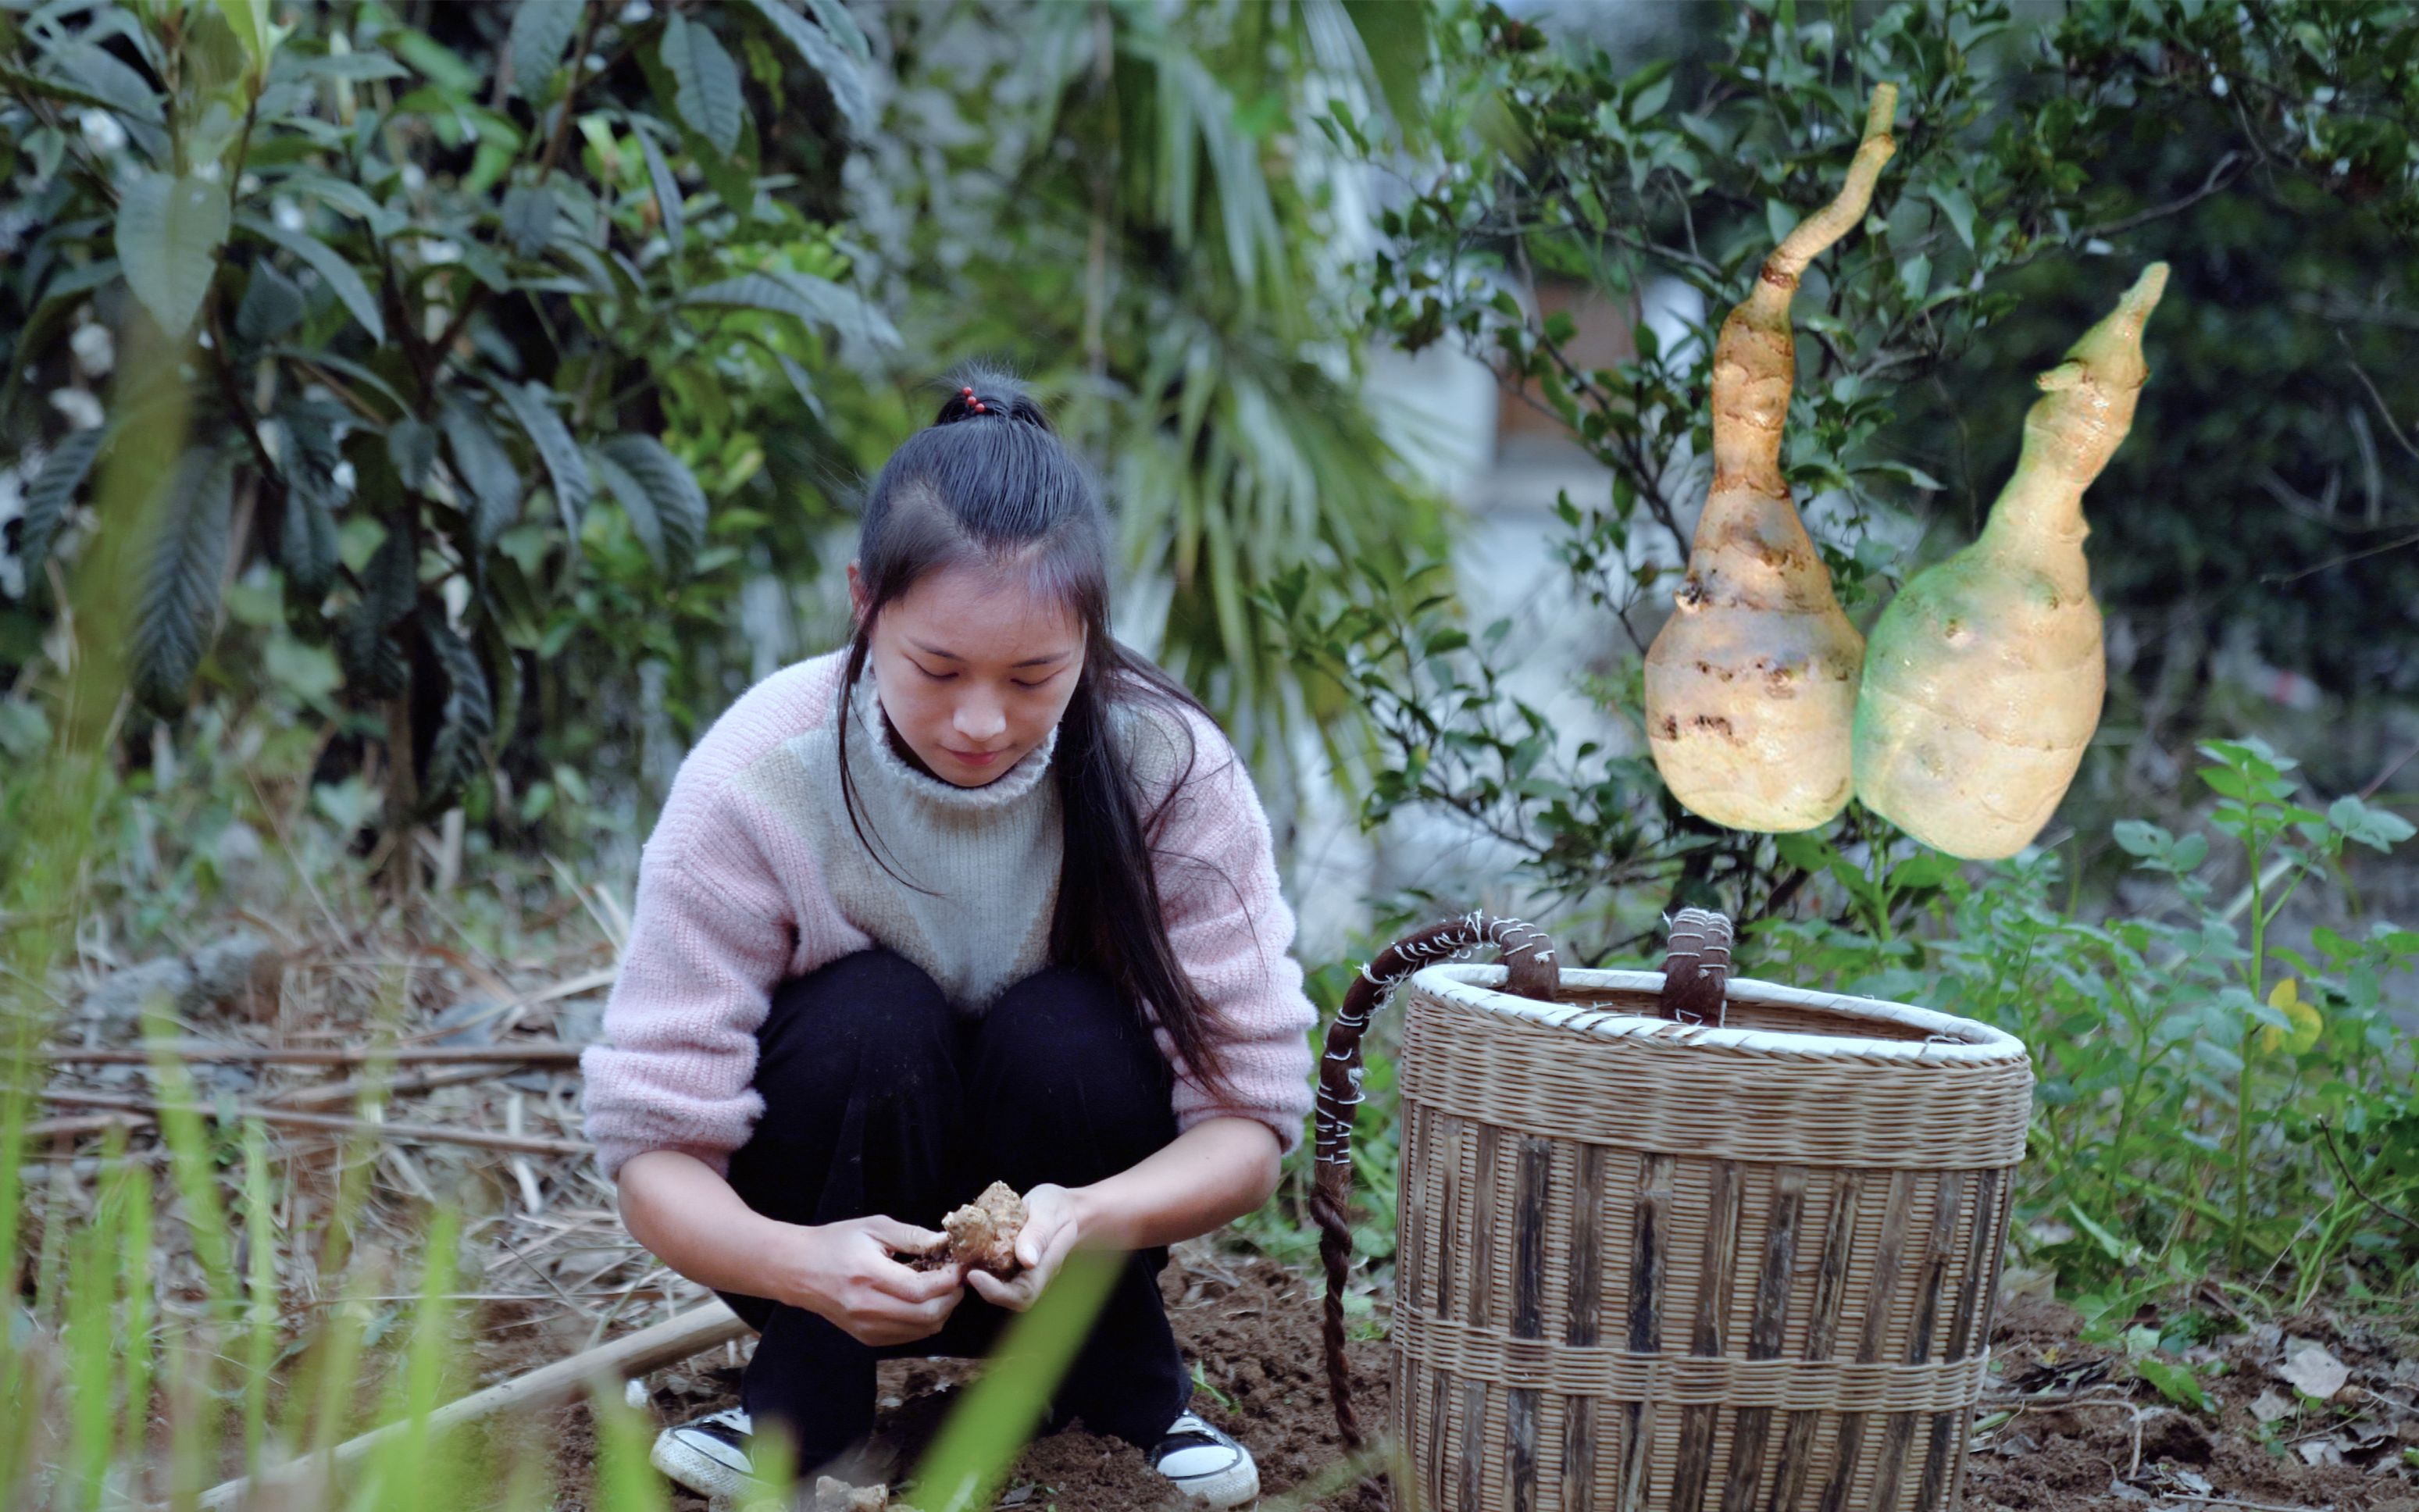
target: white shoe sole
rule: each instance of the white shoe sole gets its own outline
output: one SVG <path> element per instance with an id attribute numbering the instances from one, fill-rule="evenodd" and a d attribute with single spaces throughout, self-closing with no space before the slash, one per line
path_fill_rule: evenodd
<path id="1" fill-rule="evenodd" d="M 650 1454 L 651 1465 L 677 1484 L 719 1502 L 738 1502 L 763 1489 L 763 1484 L 685 1442 L 669 1428 L 657 1435 Z"/>
<path id="2" fill-rule="evenodd" d="M 1259 1494 L 1259 1480 L 1256 1462 L 1247 1457 L 1239 1464 L 1216 1474 L 1191 1481 L 1172 1481 L 1179 1490 L 1211 1508 L 1230 1508 L 1251 1502 Z"/>

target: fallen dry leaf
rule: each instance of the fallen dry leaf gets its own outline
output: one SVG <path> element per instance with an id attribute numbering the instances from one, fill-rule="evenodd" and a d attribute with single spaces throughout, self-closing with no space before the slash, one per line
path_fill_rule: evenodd
<path id="1" fill-rule="evenodd" d="M 2283 1364 L 2273 1369 L 2275 1375 L 2307 1395 L 2321 1400 L 2331 1399 L 2349 1381 L 2349 1368 L 2323 1345 L 2313 1341 L 2295 1341 L 2288 1350 Z"/>
<path id="2" fill-rule="evenodd" d="M 2272 1388 L 2267 1388 L 2250 1405 L 2250 1410 L 2257 1423 L 2268 1424 L 2279 1421 L 2293 1414 L 2297 1409 L 2292 1401 Z"/>

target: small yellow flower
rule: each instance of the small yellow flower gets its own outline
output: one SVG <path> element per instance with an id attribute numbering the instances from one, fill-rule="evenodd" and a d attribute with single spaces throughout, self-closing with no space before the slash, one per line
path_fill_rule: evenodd
<path id="1" fill-rule="evenodd" d="M 2280 980 L 2268 996 L 2268 1003 L 2283 1011 L 2292 1023 L 2290 1037 L 2273 1026 L 2263 1026 L 2257 1032 L 2257 1047 L 2264 1053 L 2273 1053 L 2281 1047 L 2297 1056 L 2305 1053 L 2314 1046 L 2321 1031 L 2323 1021 L 2316 1006 L 2299 997 L 2297 979 L 2288 977 Z"/>

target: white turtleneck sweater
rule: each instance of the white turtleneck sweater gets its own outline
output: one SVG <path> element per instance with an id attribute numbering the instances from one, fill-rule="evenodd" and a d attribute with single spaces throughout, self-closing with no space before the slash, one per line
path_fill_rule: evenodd
<path id="1" fill-rule="evenodd" d="M 849 699 L 848 764 L 863 841 L 841 801 L 838 720 L 789 742 L 813 788 L 828 800 L 812 810 L 815 847 L 824 861 L 824 882 L 840 912 L 881 944 L 923 967 L 960 1011 L 979 1011 L 1005 989 L 1046 965 L 1062 851 L 1061 801 L 1056 781 L 1045 780 L 1058 737 L 1055 724 L 1040 746 L 987 784 L 965 788 L 917 769 L 893 745 L 870 665 Z"/>

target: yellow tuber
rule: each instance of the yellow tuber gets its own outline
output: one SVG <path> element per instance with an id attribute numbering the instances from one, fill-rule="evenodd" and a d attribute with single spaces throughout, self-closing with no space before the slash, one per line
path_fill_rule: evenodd
<path id="1" fill-rule="evenodd" d="M 1030 1214 L 1020 1196 L 1004 1182 L 994 1181 L 972 1202 L 946 1213 L 941 1223 L 947 1239 L 926 1254 L 910 1256 L 910 1268 L 924 1271 L 937 1270 L 956 1260 L 970 1270 L 982 1269 L 1007 1279 L 1022 1270 L 1013 1246 Z"/>
<path id="2" fill-rule="evenodd" d="M 2168 266 L 2154 262 L 2113 310 L 2071 347 L 2064 361 L 2036 380 L 2043 393 L 2027 412 L 2020 458 L 1977 542 L 1910 579 L 1875 625 L 1855 719 L 1854 777 L 1861 801 L 1927 844 L 1959 858 L 1991 859 L 2013 856 L 2033 839 L 2062 799 L 2100 717 L 2105 683 L 2101 611 L 2089 594 L 2082 497 L 2128 433 L 2148 372 L 2142 350 L 2143 325 L 2163 293 Z"/>
<path id="3" fill-rule="evenodd" d="M 1717 342 L 1712 377 L 1714 477 L 1696 529 L 1686 580 L 1645 660 L 1644 698 L 1651 754 L 1667 785 L 1684 807 L 1716 824 L 1745 831 L 1795 831 L 1821 825 L 1843 809 L 1851 791 L 1851 735 L 1863 641 L 1836 601 L 1827 571 L 1795 511 L 1780 468 L 1781 434 L 1794 386 L 1795 358 L 1789 306 L 1804 269 L 1862 219 L 1880 170 L 1893 153 L 1894 85 L 1874 85 L 1862 138 L 1837 199 L 1793 229 L 1764 264 L 1753 292 L 1727 316 Z"/>

